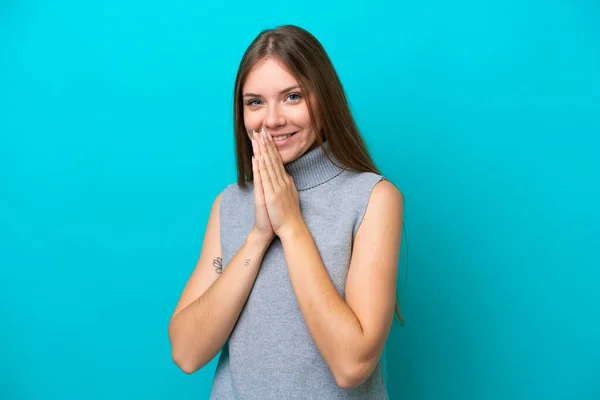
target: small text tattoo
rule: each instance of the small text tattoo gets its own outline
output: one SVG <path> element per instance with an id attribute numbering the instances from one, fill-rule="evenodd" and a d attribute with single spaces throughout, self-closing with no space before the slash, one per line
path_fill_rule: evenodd
<path id="1" fill-rule="evenodd" d="M 222 272 L 222 259 L 221 257 L 217 257 L 213 262 L 213 265 L 217 274 L 221 274 Z"/>
<path id="2" fill-rule="evenodd" d="M 246 259 L 244 263 L 245 266 L 248 267 L 250 263 L 250 259 Z"/>

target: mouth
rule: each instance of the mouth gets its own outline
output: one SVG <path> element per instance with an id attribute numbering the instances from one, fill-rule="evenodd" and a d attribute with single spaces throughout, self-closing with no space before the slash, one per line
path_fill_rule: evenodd
<path id="1" fill-rule="evenodd" d="M 276 142 L 282 142 L 286 141 L 292 137 L 297 133 L 297 131 L 289 134 L 279 135 L 275 136 L 271 135 L 273 137 L 273 141 Z"/>

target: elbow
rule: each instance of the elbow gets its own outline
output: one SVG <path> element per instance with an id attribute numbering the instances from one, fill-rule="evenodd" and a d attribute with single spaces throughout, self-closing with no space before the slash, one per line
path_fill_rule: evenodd
<path id="1" fill-rule="evenodd" d="M 207 358 L 205 354 L 199 351 L 194 351 L 192 347 L 183 343 L 171 341 L 171 357 L 174 363 L 180 370 L 189 375 L 192 374 L 201 369 L 211 361 L 212 357 Z"/>
<path id="2" fill-rule="evenodd" d="M 335 380 L 338 386 L 342 389 L 353 389 L 365 382 L 370 377 L 374 370 L 375 366 L 373 363 L 369 362 L 364 363 L 356 362 L 346 362 L 345 365 L 341 365 L 338 370 L 334 375 Z"/>
<path id="3" fill-rule="evenodd" d="M 202 367 L 191 357 L 191 352 L 176 338 L 171 326 L 169 328 L 169 338 L 171 345 L 171 357 L 175 365 L 182 371 L 187 374 L 192 374 Z"/>
<path id="4" fill-rule="evenodd" d="M 171 355 L 173 361 L 178 368 L 185 373 L 189 375 L 199 370 L 201 367 L 197 365 L 188 357 L 182 356 L 180 351 L 179 353 L 173 350 Z"/>

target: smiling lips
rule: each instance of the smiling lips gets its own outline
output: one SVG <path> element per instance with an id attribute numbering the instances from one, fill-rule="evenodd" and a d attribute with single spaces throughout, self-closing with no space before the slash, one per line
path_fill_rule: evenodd
<path id="1" fill-rule="evenodd" d="M 277 147 L 280 147 L 286 145 L 297 132 L 293 132 L 295 133 L 282 135 L 275 136 L 271 135 Z"/>
<path id="2" fill-rule="evenodd" d="M 272 136 L 274 141 L 279 141 L 284 140 L 290 137 L 296 133 L 295 131 L 294 133 L 281 135 L 276 136 L 270 135 Z"/>

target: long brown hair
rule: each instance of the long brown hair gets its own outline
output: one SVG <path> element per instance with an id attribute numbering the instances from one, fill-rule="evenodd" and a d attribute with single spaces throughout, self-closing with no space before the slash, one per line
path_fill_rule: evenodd
<path id="1" fill-rule="evenodd" d="M 252 145 L 247 133 L 243 118 L 243 109 L 242 92 L 245 81 L 251 69 L 258 63 L 270 57 L 274 58 L 281 62 L 311 96 L 305 96 L 314 131 L 321 133 L 316 135 L 318 144 L 325 152 L 327 157 L 333 162 L 323 147 L 323 141 L 327 140 L 334 157 L 342 163 L 345 168 L 361 172 L 371 172 L 380 174 L 368 152 L 351 113 L 342 84 L 326 52 L 320 42 L 308 31 L 293 25 L 285 25 L 272 29 L 262 30 L 245 52 L 241 60 L 235 82 L 234 97 L 234 127 L 237 167 L 237 185 L 244 189 L 247 181 L 252 181 Z M 396 298 L 395 314 L 400 324 L 404 325 L 399 303 Z M 315 100 L 316 108 L 311 105 L 311 98 Z"/>

